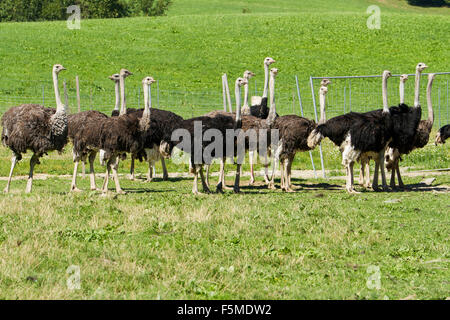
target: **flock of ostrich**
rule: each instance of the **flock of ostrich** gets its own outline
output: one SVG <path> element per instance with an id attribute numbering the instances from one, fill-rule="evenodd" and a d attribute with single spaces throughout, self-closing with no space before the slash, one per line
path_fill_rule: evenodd
<path id="1" fill-rule="evenodd" d="M 109 77 L 115 84 L 115 106 L 110 116 L 93 110 L 67 115 L 67 106 L 62 103 L 58 83 L 58 74 L 65 69 L 61 64 L 54 65 L 52 74 L 57 109 L 35 104 L 24 104 L 10 108 L 2 117 L 2 143 L 13 152 L 10 172 L 4 192 L 9 192 L 13 172 L 16 164 L 28 150 L 32 151 L 29 175 L 25 192 L 31 192 L 34 168 L 41 157 L 51 151 L 62 152 L 69 140 L 73 146 L 74 168 L 70 191 L 81 191 L 77 186 L 78 163 L 90 161 L 90 190 L 98 190 L 95 180 L 94 162 L 98 152 L 101 164 L 106 166 L 106 172 L 101 191 L 103 195 L 107 195 L 109 178 L 112 173 L 116 193 L 125 194 L 120 185 L 118 171 L 119 162 L 129 154 L 131 158 L 131 179 L 134 179 L 134 169 L 135 159 L 148 162 L 147 181 L 153 180 L 155 162 L 161 161 L 164 181 L 169 178 L 164 159 L 169 158 L 180 141 L 172 136 L 176 129 L 183 129 L 193 135 L 195 124 L 201 122 L 202 132 L 213 129 L 222 133 L 224 149 L 228 130 L 240 130 L 238 136 L 252 130 L 256 133 L 259 142 L 264 141 L 265 151 L 245 140 L 245 150 L 249 152 L 250 166 L 250 185 L 255 184 L 254 156 L 258 151 L 264 166 L 264 179 L 268 188 L 275 189 L 276 167 L 280 165 L 280 184 L 283 191 L 292 192 L 291 169 L 296 153 L 312 150 L 325 138 L 330 139 L 339 149 L 342 155 L 342 163 L 346 170 L 346 191 L 355 194 L 353 169 L 355 161 L 361 163 L 360 177 L 359 181 L 364 187 L 379 190 L 378 177 L 381 170 L 382 190 L 389 190 L 386 179 L 385 167 L 391 171 L 390 187 L 396 188 L 395 179 L 397 175 L 399 188 L 403 188 L 399 165 L 401 158 L 415 149 L 424 147 L 428 142 L 434 119 L 431 98 L 432 85 L 435 74 L 428 74 L 427 96 L 428 120 L 421 120 L 422 111 L 419 99 L 421 74 L 427 66 L 422 62 L 416 65 L 414 106 L 410 107 L 404 103 L 404 84 L 409 76 L 403 74 L 400 78 L 400 100 L 398 105 L 389 107 L 387 95 L 387 82 L 392 73 L 384 71 L 382 77 L 383 108 L 363 113 L 352 112 L 326 120 L 326 96 L 330 80 L 324 78 L 320 85 L 320 119 L 318 123 L 312 120 L 292 114 L 280 116 L 276 113 L 275 94 L 275 80 L 279 69 L 269 67 L 276 61 L 269 57 L 264 60 L 265 79 L 263 97 L 252 97 L 249 105 L 248 82 L 254 73 L 247 71 L 235 81 L 236 112 L 214 111 L 199 117 L 185 119 L 172 112 L 151 107 L 151 85 L 156 81 L 149 75 L 142 80 L 144 96 L 144 109 L 126 108 L 125 79 L 133 74 L 125 69 Z M 198 194 L 198 175 L 201 179 L 203 192 L 210 193 L 209 170 L 211 162 L 204 159 L 199 163 L 194 161 L 193 152 L 194 148 L 207 149 L 210 142 L 191 139 L 190 159 L 190 171 L 194 176 L 192 193 Z M 240 192 L 241 161 L 236 161 L 236 174 L 233 188 L 225 186 L 225 150 L 211 154 L 220 161 L 220 171 L 216 190 L 231 189 L 236 193 Z M 435 142 L 443 144 L 449 135 L 450 124 L 439 129 Z M 372 185 L 370 181 L 370 160 L 374 160 L 375 168 Z M 278 130 L 278 140 L 271 139 L 272 130 Z M 245 87 L 244 99 L 241 107 L 241 87 Z M 273 174 L 269 175 L 269 162 L 273 163 Z"/>

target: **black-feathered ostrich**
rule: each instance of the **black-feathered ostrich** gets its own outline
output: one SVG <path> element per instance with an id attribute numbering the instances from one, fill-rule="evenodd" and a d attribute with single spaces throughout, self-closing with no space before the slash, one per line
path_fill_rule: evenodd
<path id="1" fill-rule="evenodd" d="M 327 87 L 330 82 L 328 79 L 323 79 L 319 91 L 320 108 L 321 118 L 317 125 L 315 121 L 295 115 L 280 116 L 275 121 L 274 128 L 279 130 L 279 143 L 276 149 L 274 158 L 276 159 L 275 163 L 281 162 L 281 166 L 280 170 L 281 174 L 281 189 L 288 192 L 293 192 L 291 181 L 291 168 L 296 152 L 302 152 L 311 150 L 315 146 L 309 147 L 307 141 L 310 134 L 317 126 L 319 124 L 325 123 L 325 102 L 326 104 L 325 96 L 328 91 Z M 274 189 L 274 178 L 275 174 L 273 174 L 269 187 Z"/>
<path id="2" fill-rule="evenodd" d="M 435 143 L 436 147 L 439 144 L 444 144 L 446 140 L 450 135 L 450 125 L 446 125 L 442 127 L 441 127 L 438 132 L 436 136 Z"/>
<path id="3" fill-rule="evenodd" d="M 252 98 L 250 110 L 250 115 L 263 119 L 267 118 L 269 113 L 268 102 L 269 78 L 269 71 L 270 65 L 276 62 L 273 58 L 268 57 L 264 59 L 264 73 L 265 71 L 264 89 L 262 97 L 257 96 L 253 96 Z"/>
<path id="4" fill-rule="evenodd" d="M 138 154 L 144 149 L 144 142 L 145 134 L 147 129 L 146 125 L 150 120 L 150 111 L 146 111 L 145 116 L 138 117 L 137 112 L 127 114 L 126 107 L 123 102 L 123 96 L 122 101 L 121 115 L 105 119 L 101 124 L 100 155 L 100 162 L 107 165 L 107 169 L 102 189 L 103 196 L 107 194 L 108 189 L 109 175 L 112 170 L 117 194 L 124 194 L 125 192 L 121 189 L 117 172 L 120 156 L 125 153 Z M 122 69 L 120 74 L 122 79 L 124 74 L 133 74 L 126 69 Z"/>
<path id="5" fill-rule="evenodd" d="M 371 159 L 369 155 L 365 154 L 363 154 L 360 159 L 361 165 L 359 180 L 359 183 L 365 188 L 369 188 L 371 187 L 370 182 L 370 161 Z M 408 74 L 404 74 L 400 76 L 399 95 L 400 93 L 400 104 L 404 104 L 404 87 L 405 83 L 408 79 Z"/>
<path id="6" fill-rule="evenodd" d="M 211 151 L 210 156 L 213 158 L 221 158 L 226 157 L 230 150 L 226 150 L 227 144 L 227 135 L 231 132 L 228 130 L 236 130 L 241 128 L 242 124 L 240 102 L 237 106 L 235 117 L 227 113 L 218 113 L 214 116 L 202 116 L 184 120 L 180 124 L 177 132 L 166 133 L 160 145 L 160 151 L 163 156 L 168 158 L 172 153 L 173 149 L 182 142 L 187 143 L 184 139 L 190 139 L 189 145 L 186 145 L 183 151 L 190 154 L 190 164 L 191 172 L 194 173 L 194 179 L 192 192 L 198 195 L 198 175 L 200 174 L 203 190 L 204 192 L 209 193 L 210 191 L 205 179 L 203 171 L 203 166 L 210 163 L 212 159 L 205 159 L 205 151 Z M 214 143 L 220 142 L 220 149 L 216 149 L 210 150 L 210 143 L 203 138 L 205 133 L 213 129 L 216 133 L 220 133 L 221 141 L 214 141 Z M 241 164 L 237 163 L 236 179 L 234 189 L 235 192 L 239 192 L 239 177 Z M 236 89 L 242 87 L 247 81 L 239 77 L 236 81 Z M 200 130 L 201 137 L 194 134 L 196 130 Z M 178 133 L 183 133 L 186 135 L 178 135 Z M 201 152 L 201 155 L 196 153 Z"/>
<path id="7" fill-rule="evenodd" d="M 155 162 L 161 160 L 163 171 L 163 180 L 168 180 L 168 175 L 165 163 L 164 157 L 161 156 L 159 148 L 161 142 L 166 133 L 171 134 L 173 130 L 179 127 L 183 119 L 181 116 L 169 111 L 152 108 L 151 97 L 151 82 L 147 81 L 143 81 L 144 89 L 144 104 L 147 106 L 151 113 L 151 121 L 150 126 L 145 136 L 145 152 L 144 157 L 148 163 L 149 167 L 148 166 L 147 180 L 148 182 L 152 181 Z M 139 108 L 136 112 L 139 118 L 145 110 Z"/>
<path id="8" fill-rule="evenodd" d="M 4 192 L 9 192 L 10 185 L 13 172 L 16 163 L 22 159 L 22 153 L 26 153 L 30 149 L 33 153 L 30 162 L 30 169 L 26 189 L 27 194 L 32 191 L 33 171 L 35 165 L 40 163 L 39 158 L 51 151 L 62 151 L 67 142 L 68 126 L 66 107 L 61 101 L 58 83 L 58 75 L 62 70 L 66 70 L 62 65 L 57 64 L 53 66 L 52 72 L 56 103 L 56 109 L 50 108 L 35 104 L 25 104 L 11 108 L 3 115 L 1 123 L 3 128 L 2 133 L 2 140 L 3 144 L 12 150 L 13 154 L 10 173 Z"/>
<path id="9" fill-rule="evenodd" d="M 388 144 L 399 145 L 413 139 L 420 120 L 421 111 L 420 108 L 410 108 L 405 105 L 389 108 L 387 101 L 387 80 L 392 74 L 388 71 L 384 71 L 382 79 L 383 99 L 383 109 L 364 113 L 357 113 L 353 112 L 332 118 L 325 123 L 318 126 L 311 134 L 308 138 L 308 146 L 312 147 L 322 140 L 324 137 L 328 137 L 332 142 L 340 148 L 342 155 L 342 164 L 345 166 L 347 175 L 346 190 L 350 193 L 356 193 L 353 186 L 353 170 L 354 162 L 360 159 L 361 156 L 370 157 L 374 159 L 376 163 L 375 168 L 375 174 L 373 182 L 373 189 L 378 191 L 378 170 L 381 169 L 383 189 L 387 190 L 387 186 L 384 169 L 384 153 Z"/>
<path id="10" fill-rule="evenodd" d="M 429 74 L 428 78 L 427 91 L 426 89 L 427 96 L 428 118 L 427 120 L 421 120 L 418 127 L 413 141 L 408 145 L 403 145 L 401 149 L 390 146 L 387 151 L 386 158 L 386 168 L 391 171 L 390 187 L 395 188 L 395 174 L 397 174 L 398 182 L 400 189 L 405 187 L 401 177 L 399 166 L 399 161 L 401 160 L 401 156 L 410 152 L 415 149 L 422 148 L 427 145 L 434 121 L 434 114 L 432 104 L 431 94 L 432 84 L 436 74 Z M 415 105 L 420 107 L 419 98 L 419 94 L 416 92 Z M 418 80 L 416 78 L 416 90 L 419 90 Z"/>

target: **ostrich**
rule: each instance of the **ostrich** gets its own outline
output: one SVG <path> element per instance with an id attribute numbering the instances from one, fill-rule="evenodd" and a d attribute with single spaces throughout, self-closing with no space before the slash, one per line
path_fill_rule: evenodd
<path id="1" fill-rule="evenodd" d="M 269 75 L 269 69 L 270 65 L 276 62 L 273 58 L 268 57 L 264 59 L 264 65 L 265 75 L 263 97 L 253 96 L 252 99 L 252 105 L 250 108 L 250 114 L 254 116 L 262 119 L 266 119 L 268 115 L 269 111 L 267 104 L 268 97 Z"/>
<path id="2" fill-rule="evenodd" d="M 78 166 L 80 159 L 84 163 L 88 157 L 90 165 L 90 190 L 97 190 L 95 179 L 94 163 L 96 155 L 100 148 L 101 138 L 102 133 L 101 130 L 101 122 L 108 116 L 98 111 L 89 110 L 68 116 L 68 122 L 69 128 L 68 135 L 73 145 L 73 153 L 74 169 L 71 187 L 70 190 L 78 192 L 81 191 L 76 185 Z M 119 82 L 120 80 L 120 74 L 112 74 L 114 75 L 107 77 L 115 82 L 115 107 L 112 113 L 112 117 L 119 116 L 120 96 Z M 129 75 L 125 70 L 123 75 Z"/>
<path id="3" fill-rule="evenodd" d="M 109 76 L 109 80 L 110 78 L 115 84 L 115 106 L 113 110 L 111 115 L 112 117 L 117 116 L 119 116 L 120 112 L 120 75 L 118 74 L 114 74 L 111 76 Z"/>
<path id="4" fill-rule="evenodd" d="M 402 145 L 402 149 L 389 147 L 387 151 L 386 160 L 386 168 L 391 171 L 390 187 L 395 188 L 395 173 L 397 173 L 398 182 L 400 189 L 405 187 L 401 177 L 399 166 L 399 162 L 402 154 L 407 154 L 413 150 L 419 148 L 423 148 L 428 143 L 430 134 L 434 121 L 434 111 L 433 113 L 431 94 L 432 84 L 436 74 L 428 74 L 427 95 L 428 119 L 420 121 L 414 139 L 410 144 Z M 416 92 L 416 99 L 415 105 L 420 107 L 419 100 L 419 96 Z M 416 90 L 418 91 L 420 87 L 416 79 Z M 420 76 L 416 76 L 417 80 Z"/>
<path id="5" fill-rule="evenodd" d="M 450 125 L 446 125 L 442 127 L 441 127 L 438 132 L 436 136 L 435 143 L 436 147 L 439 144 L 444 144 L 446 140 L 450 135 Z"/>
<path id="6" fill-rule="evenodd" d="M 273 127 L 275 120 L 278 116 L 276 112 L 275 99 L 275 78 L 278 73 L 278 69 L 274 68 L 270 70 L 270 97 L 271 95 L 270 107 L 267 119 L 263 119 L 250 115 L 242 115 L 242 131 L 247 134 L 245 142 L 245 146 L 249 153 L 253 153 L 257 151 L 258 147 L 258 144 L 254 145 L 249 140 L 249 134 L 255 133 L 258 141 L 266 141 L 266 150 L 263 151 L 265 159 L 265 178 L 268 184 L 269 183 L 268 174 L 268 167 L 267 154 L 270 150 L 270 133 L 266 131 L 269 130 Z M 229 189 L 225 184 L 225 175 L 224 171 L 225 157 L 221 161 L 219 183 L 217 186 L 217 191 L 222 193 L 222 189 Z M 229 115 L 235 118 L 234 114 L 221 111 L 212 111 L 204 116 L 214 117 L 218 115 Z M 236 105 L 240 107 L 240 91 L 237 86 L 235 90 L 236 96 Z"/>
<path id="7" fill-rule="evenodd" d="M 107 165 L 107 169 L 101 193 L 105 196 L 108 190 L 109 175 L 112 169 L 117 194 L 125 194 L 120 185 L 117 172 L 120 156 L 125 153 L 139 154 L 143 150 L 144 144 L 144 138 L 146 130 L 144 123 L 150 121 L 150 110 L 144 113 L 145 116 L 139 117 L 137 112 L 127 114 L 127 111 L 124 97 L 122 97 L 120 115 L 116 117 L 110 117 L 101 122 L 100 155 L 100 162 Z M 123 79 L 128 75 L 133 74 L 124 68 L 120 72 L 121 82 L 123 85 Z M 124 93 L 124 88 L 122 84 L 122 94 Z"/>
<path id="8" fill-rule="evenodd" d="M 362 155 L 360 160 L 361 162 L 361 167 L 359 181 L 361 185 L 365 188 L 370 188 L 370 162 L 371 158 L 369 156 L 363 155 Z M 400 104 L 404 104 L 404 85 L 407 80 L 408 80 L 408 74 L 404 74 L 400 76 L 399 92 L 400 98 Z M 389 170 L 389 167 L 386 168 Z"/>
<path id="9" fill-rule="evenodd" d="M 226 142 L 228 130 L 233 130 L 240 129 L 242 124 L 240 102 L 237 104 L 236 115 L 224 112 L 217 112 L 216 116 L 207 115 L 184 120 L 180 123 L 178 128 L 188 132 L 190 140 L 188 146 L 183 151 L 191 155 L 190 163 L 191 167 L 191 171 L 194 175 L 193 189 L 192 190 L 193 194 L 199 194 L 198 189 L 198 175 L 200 174 L 203 190 L 205 193 L 210 193 L 209 187 L 207 186 L 203 171 L 203 165 L 210 163 L 205 163 L 204 152 L 209 144 L 203 140 L 203 135 L 210 129 L 219 131 L 222 140 L 213 142 L 220 142 L 222 147 L 221 154 L 216 153 L 215 151 L 210 154 L 214 158 L 222 158 L 227 155 Z M 174 147 L 181 142 L 180 139 L 181 137 L 184 144 L 188 142 L 183 141 L 187 138 L 180 136 L 174 137 L 172 132 L 166 132 L 160 146 L 160 152 L 166 158 L 170 157 Z M 241 86 L 246 85 L 246 80 L 242 78 L 238 78 L 235 83 L 236 92 L 238 97 Z M 236 179 L 234 189 L 235 193 L 239 192 L 239 183 L 240 165 L 238 162 L 236 172 Z M 195 161 L 195 152 L 200 146 L 202 154 L 200 165 Z M 199 124 L 202 132 L 201 141 L 196 140 L 200 137 L 195 137 L 194 133 Z"/>
<path id="10" fill-rule="evenodd" d="M 308 146 L 307 140 L 312 131 L 318 126 L 314 121 L 295 115 L 286 115 L 276 118 L 274 128 L 279 129 L 279 144 L 276 148 L 275 158 L 281 161 L 281 186 L 282 190 L 289 192 L 293 191 L 291 183 L 291 169 L 295 154 L 299 151 L 310 151 L 312 148 Z M 325 123 L 325 103 L 326 93 L 328 92 L 327 85 L 331 82 L 327 79 L 323 79 L 319 92 L 320 100 L 320 108 L 321 116 L 319 124 Z M 273 173 L 270 187 L 274 188 L 274 175 Z"/>
<path id="11" fill-rule="evenodd" d="M 243 77 L 247 82 L 248 83 L 244 85 L 244 101 L 243 105 L 241 109 L 241 114 L 244 115 L 250 115 L 250 110 L 248 98 L 249 96 L 249 80 L 256 75 L 252 72 L 248 70 L 246 70 L 243 75 Z"/>
<path id="12" fill-rule="evenodd" d="M 387 80 L 392 74 L 387 70 L 383 72 L 382 80 L 383 98 L 383 109 L 362 113 L 357 113 L 353 112 L 332 118 L 325 123 L 318 126 L 313 131 L 308 138 L 308 146 L 312 147 L 320 142 L 324 137 L 328 137 L 335 145 L 339 146 L 342 156 L 342 163 L 345 167 L 347 172 L 346 190 L 350 193 L 357 193 L 353 187 L 353 165 L 361 156 L 374 158 L 376 163 L 375 168 L 375 174 L 373 182 L 373 189 L 378 191 L 378 171 L 381 167 L 383 189 L 387 189 L 384 167 L 384 153 L 388 143 L 398 145 L 405 141 L 412 140 L 418 125 L 421 113 L 421 108 L 410 108 L 405 105 L 389 108 L 387 100 Z"/>
<path id="13" fill-rule="evenodd" d="M 27 194 L 32 191 L 33 173 L 35 165 L 40 163 L 38 159 L 48 152 L 53 150 L 62 151 L 67 142 L 68 126 L 66 107 L 61 101 L 60 93 L 58 85 L 58 75 L 62 70 L 66 70 L 61 64 L 55 64 L 52 69 L 53 81 L 56 103 L 56 109 L 34 104 L 24 104 L 10 109 L 2 116 L 2 141 L 4 145 L 11 149 L 13 153 L 12 162 L 9 177 L 4 192 L 9 192 L 10 185 L 13 172 L 16 163 L 22 159 L 22 153 L 26 153 L 30 149 L 33 154 L 30 160 L 30 169 L 26 189 Z"/>

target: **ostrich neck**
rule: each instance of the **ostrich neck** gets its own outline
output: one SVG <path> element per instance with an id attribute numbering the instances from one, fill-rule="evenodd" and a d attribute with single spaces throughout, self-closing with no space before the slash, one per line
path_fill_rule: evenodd
<path id="1" fill-rule="evenodd" d="M 247 83 L 244 87 L 244 102 L 243 107 L 248 107 L 248 98 L 249 90 L 249 86 Z"/>
<path id="2" fill-rule="evenodd" d="M 264 64 L 265 72 L 265 78 L 264 85 L 263 98 L 267 98 L 268 97 L 268 93 L 269 77 L 269 66 L 266 64 Z"/>
<path id="3" fill-rule="evenodd" d="M 324 93 L 320 93 L 319 101 L 320 103 L 320 117 L 319 124 L 322 124 L 326 122 L 326 115 L 325 111 L 326 103 L 326 97 Z"/>
<path id="4" fill-rule="evenodd" d="M 404 82 L 402 81 L 400 81 L 399 89 L 400 97 L 400 104 L 404 104 Z"/>
<path id="5" fill-rule="evenodd" d="M 383 77 L 382 85 L 382 89 L 383 107 L 383 112 L 389 112 L 388 100 L 387 93 L 387 77 Z"/>
<path id="6" fill-rule="evenodd" d="M 120 76 L 120 82 L 121 100 L 121 104 L 120 115 L 122 115 L 126 114 L 126 106 L 125 89 L 125 84 L 124 77 L 122 76 Z"/>
<path id="7" fill-rule="evenodd" d="M 149 107 L 149 103 L 148 96 L 149 98 L 148 90 L 149 92 L 148 84 L 143 83 L 144 102 L 144 107 L 143 118 L 146 117 L 148 117 L 150 113 Z"/>
<path id="8" fill-rule="evenodd" d="M 65 112 L 65 106 L 62 104 L 61 99 L 58 83 L 58 74 L 55 72 L 53 72 L 53 80 L 55 95 L 56 102 L 57 112 Z"/>
<path id="9" fill-rule="evenodd" d="M 415 92 L 414 107 L 420 107 L 419 97 L 420 91 L 420 80 L 421 72 L 418 70 L 416 70 L 415 79 Z"/>
<path id="10" fill-rule="evenodd" d="M 235 86 L 236 105 L 236 122 L 240 121 L 241 119 L 241 107 L 240 87 L 237 83 Z"/>
<path id="11" fill-rule="evenodd" d="M 114 110 L 119 111 L 120 101 L 120 94 L 119 83 L 117 80 L 115 83 L 115 105 Z"/>
<path id="12" fill-rule="evenodd" d="M 271 75 L 270 80 L 270 105 L 269 114 L 267 120 L 268 124 L 271 126 L 275 120 L 276 116 L 276 112 L 275 95 L 275 80 L 274 76 Z"/>
<path id="13" fill-rule="evenodd" d="M 434 122 L 434 113 L 432 105 L 431 92 L 433 80 L 433 78 L 430 78 L 428 82 L 427 89 L 427 98 L 428 116 L 428 120 L 432 126 Z"/>

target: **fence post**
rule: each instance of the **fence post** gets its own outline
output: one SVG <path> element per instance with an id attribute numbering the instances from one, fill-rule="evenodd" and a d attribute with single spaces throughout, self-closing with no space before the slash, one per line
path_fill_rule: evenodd
<path id="1" fill-rule="evenodd" d="M 439 86 L 438 91 L 438 101 L 439 117 L 439 129 L 441 126 L 441 89 Z"/>
<path id="2" fill-rule="evenodd" d="M 312 92 L 312 97 L 313 101 L 314 111 L 316 123 L 318 122 L 317 110 L 315 97 L 315 93 L 314 89 L 312 76 L 310 76 L 310 84 Z M 319 145 L 319 149 L 321 162 L 323 177 L 325 179 L 327 178 L 326 175 L 324 164 L 322 147 L 321 146 L 321 142 Z"/>
<path id="3" fill-rule="evenodd" d="M 302 103 L 300 91 L 298 81 L 298 76 L 295 76 L 296 82 L 297 93 L 299 102 L 300 110 L 302 117 L 304 116 L 303 108 Z M 310 158 L 314 173 L 315 178 L 317 179 L 317 174 L 312 154 L 312 151 L 309 151 Z"/>
<path id="4" fill-rule="evenodd" d="M 78 114 L 81 110 L 81 108 L 80 93 L 79 78 L 80 77 L 76 76 L 76 92 L 77 100 L 77 104 Z"/>
<path id="5" fill-rule="evenodd" d="M 225 79 L 225 74 L 223 74 L 222 77 L 222 85 L 223 101 L 223 106 L 225 113 L 227 110 L 227 105 L 226 96 Z"/>
<path id="6" fill-rule="evenodd" d="M 66 110 L 69 106 L 68 105 L 68 97 L 66 84 L 66 80 L 64 79 L 63 83 L 64 91 L 65 104 Z M 70 109 L 69 110 L 70 112 Z"/>
<path id="7" fill-rule="evenodd" d="M 159 99 L 160 101 L 159 93 L 160 95 L 159 90 L 159 80 L 157 80 L 157 103 L 158 109 L 160 108 L 160 104 Z"/>
<path id="8" fill-rule="evenodd" d="M 346 111 L 346 86 L 344 86 L 344 106 L 343 104 L 344 110 L 343 109 L 345 115 Z"/>

